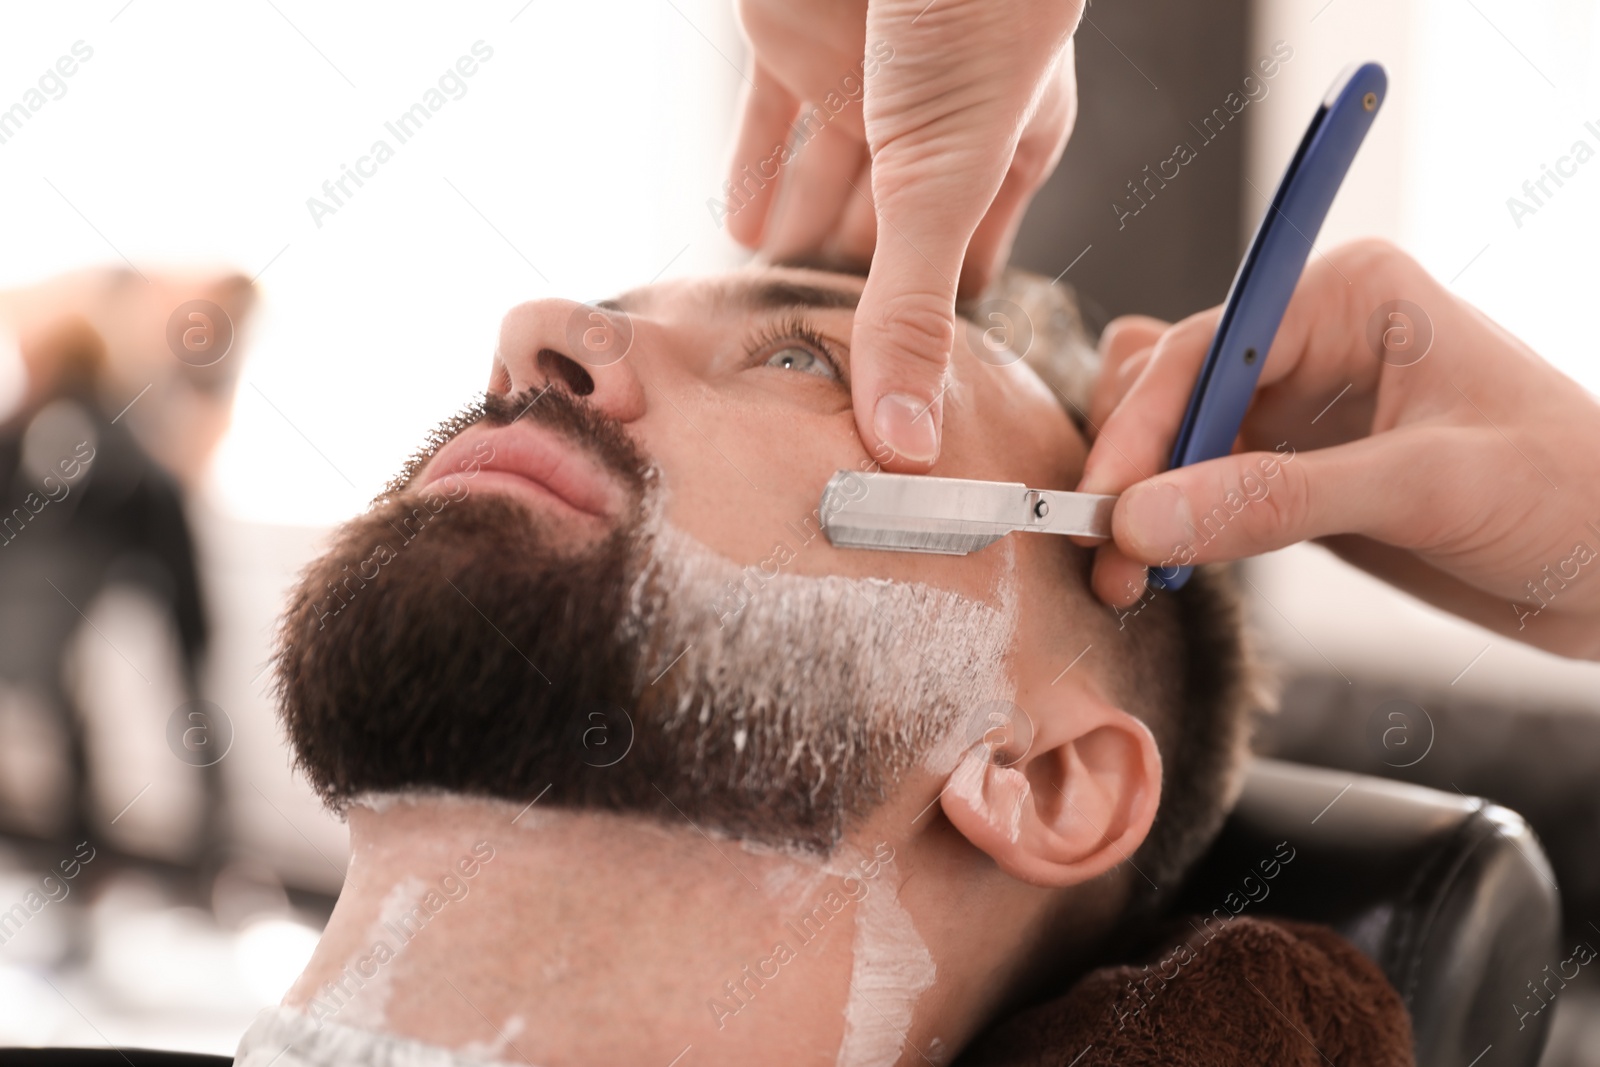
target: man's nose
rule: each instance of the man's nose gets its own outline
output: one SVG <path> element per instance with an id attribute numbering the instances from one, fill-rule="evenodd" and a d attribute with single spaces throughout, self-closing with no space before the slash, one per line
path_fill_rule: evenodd
<path id="1" fill-rule="evenodd" d="M 633 321 L 624 312 L 558 299 L 530 301 L 511 310 L 503 321 L 489 390 L 514 394 L 530 389 L 563 388 L 576 397 L 583 397 L 605 414 L 625 423 L 641 416 L 645 406 L 644 389 L 634 367 L 640 355 Z"/>

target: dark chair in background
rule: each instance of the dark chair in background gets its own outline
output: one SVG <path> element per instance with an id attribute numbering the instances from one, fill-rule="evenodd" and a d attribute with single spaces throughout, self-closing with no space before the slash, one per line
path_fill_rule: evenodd
<path id="1" fill-rule="evenodd" d="M 1296 851 L 1249 914 L 1283 916 L 1329 924 L 1379 965 L 1401 996 L 1411 1016 L 1418 1067 L 1530 1067 L 1540 1060 L 1552 1015 L 1530 987 L 1560 963 L 1561 904 L 1552 871 L 1535 837 L 1518 814 L 1485 800 L 1375 778 L 1262 759 L 1250 771 L 1242 797 L 1218 841 L 1187 887 L 1179 911 L 1207 915 L 1233 893 L 1283 841 Z"/>

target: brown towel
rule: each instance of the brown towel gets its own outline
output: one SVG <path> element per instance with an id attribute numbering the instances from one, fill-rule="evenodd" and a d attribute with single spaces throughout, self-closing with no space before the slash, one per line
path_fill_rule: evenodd
<path id="1" fill-rule="evenodd" d="M 1214 1067 L 1260 1064 L 1324 1067 L 1330 1063 L 1390 1067 L 1414 1067 L 1409 1017 L 1399 997 L 1377 966 L 1332 930 L 1317 924 L 1239 917 L 1208 934 L 1198 928 L 1186 938 L 1177 935 L 1145 965 L 1104 967 L 1088 974 L 1062 996 L 1008 1018 L 975 1041 L 956 1062 L 956 1067 L 1137 1067 Z"/>

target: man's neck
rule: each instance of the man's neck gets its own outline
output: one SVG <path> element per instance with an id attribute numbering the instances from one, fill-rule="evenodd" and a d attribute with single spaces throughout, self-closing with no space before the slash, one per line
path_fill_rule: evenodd
<path id="1" fill-rule="evenodd" d="M 387 1032 L 499 1059 L 547 1065 L 661 1063 L 855 1065 L 948 1060 L 998 1008 L 1043 920 L 1017 922 L 996 904 L 990 883 L 974 879 L 958 841 L 898 840 L 859 836 L 826 860 L 794 855 L 647 820 L 438 796 L 414 799 L 378 799 L 350 810 L 352 856 L 345 886 L 317 952 L 284 1001 L 319 1020 Z"/>

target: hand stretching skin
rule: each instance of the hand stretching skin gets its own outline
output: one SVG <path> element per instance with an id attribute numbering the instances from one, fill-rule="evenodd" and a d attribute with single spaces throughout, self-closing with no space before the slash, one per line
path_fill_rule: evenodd
<path id="1" fill-rule="evenodd" d="M 1118 319 L 1101 340 L 1105 362 L 1089 415 L 1099 428 L 1079 489 L 1121 495 L 1113 517 L 1114 542 L 1099 549 L 1093 587 L 1112 606 L 1127 606 L 1144 591 L 1144 565 L 1235 560 L 1313 538 L 1344 559 L 1430 603 L 1518 640 L 1572 657 L 1600 658 L 1600 402 L 1478 311 L 1449 292 L 1404 253 L 1380 241 L 1353 243 L 1309 262 L 1268 357 L 1234 455 L 1161 474 L 1219 314 L 1216 308 L 1170 326 L 1143 317 Z M 1396 299 L 1413 303 L 1397 320 L 1378 310 Z M 1420 354 L 1430 322 L 1432 345 Z"/>
<path id="2" fill-rule="evenodd" d="M 981 0 L 740 0 L 738 9 L 754 58 L 732 168 L 726 224 L 734 238 L 777 259 L 813 255 L 873 260 L 852 335 L 853 395 L 858 431 L 874 455 L 893 451 L 885 467 L 924 471 L 938 455 L 946 371 L 955 339 L 955 296 L 979 293 L 1005 263 L 1023 212 L 1058 160 L 1077 113 L 1071 43 L 1083 0 L 1023 0 L 1003 6 Z M 787 151 L 796 121 L 806 133 L 797 153 Z"/>

